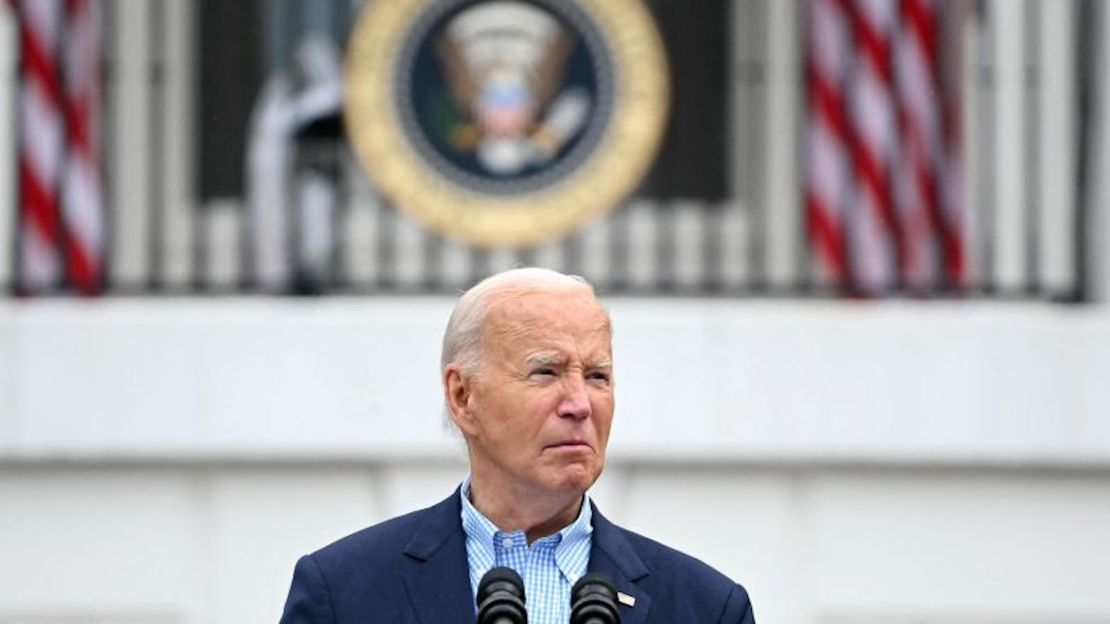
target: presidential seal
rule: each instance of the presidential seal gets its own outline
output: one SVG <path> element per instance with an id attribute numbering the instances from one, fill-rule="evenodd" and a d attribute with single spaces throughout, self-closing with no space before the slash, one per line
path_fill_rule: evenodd
<path id="1" fill-rule="evenodd" d="M 525 246 L 565 233 L 617 206 L 643 179 L 661 143 L 669 97 L 666 60 L 660 37 L 641 0 L 376 0 L 369 3 L 352 32 L 346 63 L 345 124 L 357 156 L 375 184 L 395 205 L 441 233 L 484 246 Z"/>

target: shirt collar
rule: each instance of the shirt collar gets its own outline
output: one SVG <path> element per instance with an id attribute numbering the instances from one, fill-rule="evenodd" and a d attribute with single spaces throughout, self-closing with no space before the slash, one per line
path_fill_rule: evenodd
<path id="1" fill-rule="evenodd" d="M 589 498 L 583 495 L 580 512 L 575 520 L 556 533 L 534 542 L 532 547 L 554 543 L 555 561 L 562 574 L 573 584 L 586 571 L 576 569 L 572 562 L 579 559 L 575 554 L 589 549 L 592 530 L 592 508 Z M 470 543 L 481 551 L 481 560 L 495 562 L 498 548 L 497 541 L 504 539 L 521 540 L 525 539 L 523 531 L 507 532 L 500 531 L 493 522 L 473 506 L 469 499 L 471 477 L 469 474 L 460 487 L 462 527 Z"/>

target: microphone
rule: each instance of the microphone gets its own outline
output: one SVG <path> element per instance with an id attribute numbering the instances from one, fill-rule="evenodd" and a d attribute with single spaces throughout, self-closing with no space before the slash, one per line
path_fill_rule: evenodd
<path id="1" fill-rule="evenodd" d="M 525 606 L 525 593 L 522 579 L 515 571 L 507 567 L 494 567 L 483 576 L 478 586 L 476 598 L 478 606 L 477 624 L 527 624 L 528 618 Z"/>
<path id="2" fill-rule="evenodd" d="M 571 609 L 570 624 L 620 624 L 616 587 L 604 575 L 594 572 L 584 576 L 577 581 L 571 590 Z"/>

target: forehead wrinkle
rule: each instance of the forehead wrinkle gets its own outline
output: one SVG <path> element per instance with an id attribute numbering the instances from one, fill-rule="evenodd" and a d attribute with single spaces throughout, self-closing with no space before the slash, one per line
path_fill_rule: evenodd
<path id="1" fill-rule="evenodd" d="M 581 339 L 592 340 L 600 337 L 605 353 L 598 360 L 610 366 L 611 328 L 609 317 L 599 304 L 595 306 L 598 316 L 595 323 L 591 323 L 589 318 L 581 329 L 585 331 L 584 335 L 576 336 L 576 323 L 557 316 L 554 320 L 538 310 L 561 310 L 562 306 L 556 301 L 542 301 L 536 306 L 526 304 L 518 298 L 503 296 L 493 302 L 482 333 L 483 349 L 488 353 L 510 350 L 519 345 L 533 344 L 532 354 L 544 355 L 552 359 L 549 364 L 564 363 L 574 355 L 566 352 L 568 346 L 573 353 L 581 353 L 584 344 Z M 562 344 L 563 337 L 571 337 L 574 346 Z M 532 361 L 532 356 L 524 355 L 524 361 Z M 593 357 L 598 357 L 596 350 Z"/>
<path id="2" fill-rule="evenodd" d="M 483 339 L 487 343 L 487 347 L 497 344 L 511 344 L 524 337 L 531 329 L 529 319 L 514 318 L 505 310 L 498 307 L 491 311 L 482 333 Z"/>
<path id="3" fill-rule="evenodd" d="M 551 350 L 544 350 L 526 355 L 525 360 L 530 363 L 547 364 L 564 364 L 567 360 L 566 356 L 560 352 L 554 352 Z M 611 368 L 612 364 L 611 360 L 606 358 L 589 358 L 584 361 L 585 366 L 592 368 Z"/>

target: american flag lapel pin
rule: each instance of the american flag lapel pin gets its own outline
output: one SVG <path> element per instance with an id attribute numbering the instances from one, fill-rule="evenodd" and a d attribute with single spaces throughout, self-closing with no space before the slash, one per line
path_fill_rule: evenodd
<path id="1" fill-rule="evenodd" d="M 618 601 L 622 604 L 631 607 L 635 606 L 636 599 L 632 596 L 618 591 L 617 594 Z"/>

